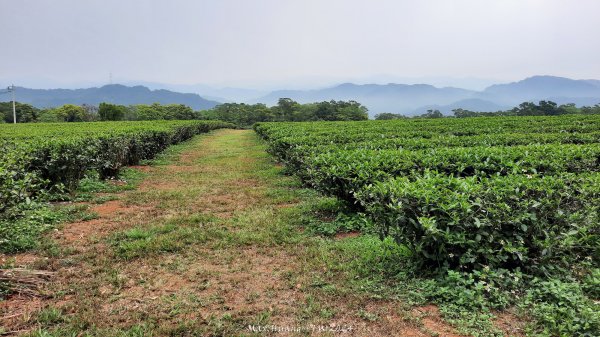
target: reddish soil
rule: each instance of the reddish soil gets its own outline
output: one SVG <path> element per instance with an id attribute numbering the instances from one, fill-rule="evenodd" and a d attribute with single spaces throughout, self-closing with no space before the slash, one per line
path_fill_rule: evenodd
<path id="1" fill-rule="evenodd" d="M 516 313 L 515 313 L 510 310 L 507 310 L 503 312 L 499 312 L 495 313 L 496 317 L 494 321 L 495 326 L 501 330 L 508 336 L 517 337 L 521 337 L 526 336 L 525 331 L 526 320 L 522 317 L 518 317 Z"/>

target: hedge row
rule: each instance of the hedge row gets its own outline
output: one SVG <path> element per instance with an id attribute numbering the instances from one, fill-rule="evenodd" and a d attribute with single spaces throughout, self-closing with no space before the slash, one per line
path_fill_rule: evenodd
<path id="1" fill-rule="evenodd" d="M 600 259 L 600 233 L 599 229 L 600 191 L 600 174 L 565 174 L 554 176 L 537 176 L 513 175 L 486 178 L 476 177 L 461 178 L 432 173 L 413 178 L 400 177 L 366 186 L 355 196 L 377 223 L 384 236 L 391 235 L 399 242 L 412 249 L 418 260 L 428 266 L 467 270 L 485 267 L 512 269 L 519 267 L 523 270 L 542 269 L 559 262 L 564 266 L 577 261 Z"/>
<path id="2" fill-rule="evenodd" d="M 350 122 L 292 123 L 260 123 L 254 128 L 267 142 L 270 150 L 307 184 L 328 194 L 342 198 L 371 217 L 383 236 L 391 236 L 397 241 L 412 249 L 419 263 L 425 266 L 466 271 L 485 267 L 515 269 L 548 268 L 554 264 L 565 266 L 572 262 L 586 258 L 597 263 L 600 223 L 598 216 L 600 201 L 600 116 L 547 117 L 463 119 Z"/>
<path id="3" fill-rule="evenodd" d="M 138 164 L 141 160 L 150 159 L 170 145 L 186 140 L 197 134 L 224 127 L 234 127 L 231 124 L 217 121 L 151 121 L 149 122 L 113 122 L 7 125 L 1 126 L 0 147 L 0 214 L 14 206 L 56 189 L 64 189 L 71 190 L 76 187 L 80 179 L 90 170 L 97 171 L 102 178 L 116 176 L 123 166 Z"/>

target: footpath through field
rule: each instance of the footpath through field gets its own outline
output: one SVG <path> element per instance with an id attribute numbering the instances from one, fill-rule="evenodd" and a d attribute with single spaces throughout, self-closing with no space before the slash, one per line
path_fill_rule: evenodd
<path id="1" fill-rule="evenodd" d="M 91 207 L 99 216 L 93 220 L 69 224 L 52 234 L 53 247 L 34 254 L 17 255 L 15 265 L 54 272 L 42 290 L 47 297 L 14 297 L 1 304 L 4 331 L 49 333 L 53 335 L 80 335 L 86 333 L 99 336 L 184 335 L 337 335 L 370 336 L 454 336 L 456 331 L 441 321 L 435 307 L 412 308 L 399 301 L 374 299 L 345 287 L 347 274 L 341 266 L 332 263 L 332 257 L 343 253 L 332 239 L 325 239 L 302 232 L 300 226 L 308 205 L 317 197 L 314 192 L 300 188 L 295 178 L 283 175 L 252 130 L 218 130 L 171 148 L 152 166 L 139 167 L 147 176 L 136 190 L 117 194 L 115 200 Z"/>

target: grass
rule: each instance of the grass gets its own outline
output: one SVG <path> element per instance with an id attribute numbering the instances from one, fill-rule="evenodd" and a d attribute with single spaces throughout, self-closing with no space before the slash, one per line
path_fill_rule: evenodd
<path id="1" fill-rule="evenodd" d="M 61 224 L 78 221 L 85 221 L 97 218 L 94 213 L 88 211 L 89 206 L 81 202 L 88 202 L 94 204 L 100 204 L 117 198 L 116 193 L 134 189 L 143 178 L 144 174 L 137 170 L 125 168 L 121 173 L 119 180 L 103 181 L 93 174 L 89 175 L 81 181 L 77 190 L 70 194 L 61 194 L 49 195 L 46 202 L 33 202 L 22 205 L 15 212 L 6 214 L 0 219 L 0 253 L 13 253 L 26 251 L 38 248 L 44 245 L 46 240 L 42 235 L 53 229 L 58 228 Z"/>
<path id="2" fill-rule="evenodd" d="M 37 203 L 28 205 L 26 210 L 17 218 L 0 219 L 0 253 L 13 253 L 25 251 L 38 248 L 44 245 L 45 241 L 42 237 L 42 235 L 52 229 L 56 228 L 62 223 L 91 220 L 97 216 L 93 213 L 89 212 L 87 205 L 62 205 L 58 206 L 54 205 Z"/>
<path id="3" fill-rule="evenodd" d="M 202 216 L 195 215 L 195 216 L 171 219 L 162 223 L 148 227 L 135 227 L 120 233 L 115 234 L 111 241 L 114 248 L 116 256 L 123 259 L 129 259 L 163 253 L 170 253 L 177 252 L 186 248 L 190 245 L 206 242 L 207 238 L 211 231 L 207 229 L 205 225 L 210 222 Z"/>

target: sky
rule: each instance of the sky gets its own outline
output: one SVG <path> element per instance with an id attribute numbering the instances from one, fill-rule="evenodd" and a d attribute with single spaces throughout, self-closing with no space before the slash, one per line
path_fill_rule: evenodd
<path id="1" fill-rule="evenodd" d="M 592 0 L 207 0 L 0 0 L 0 30 L 3 42 L 0 51 L 0 83 L 34 87 L 70 87 L 109 83 L 111 76 L 113 82 L 148 82 L 178 84 L 206 84 L 219 87 L 279 88 L 316 87 L 342 82 L 368 83 L 417 82 L 474 88 L 497 82 L 511 82 L 535 75 L 551 75 L 582 79 L 600 79 L 600 1 Z"/>

